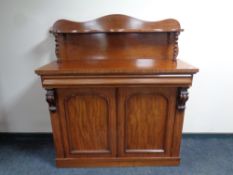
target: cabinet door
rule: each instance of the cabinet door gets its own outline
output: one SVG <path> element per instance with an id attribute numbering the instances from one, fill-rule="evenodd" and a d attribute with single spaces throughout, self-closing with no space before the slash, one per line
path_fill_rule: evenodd
<path id="1" fill-rule="evenodd" d="M 160 156 L 158 157 L 171 155 L 171 150 L 173 127 L 174 122 L 175 110 L 176 88 L 168 87 L 159 88 L 155 87 L 147 88 L 138 88 L 130 87 L 128 88 L 120 88 L 119 91 L 118 121 L 119 131 L 118 137 L 119 143 L 118 141 L 119 152 L 120 156 Z"/>
<path id="2" fill-rule="evenodd" d="M 78 88 L 74 89 L 58 89 L 58 95 L 60 118 L 61 123 L 64 142 L 65 152 L 65 157 L 78 157 L 115 156 L 116 150 L 115 140 L 116 140 L 115 104 L 115 90 L 110 88 Z"/>

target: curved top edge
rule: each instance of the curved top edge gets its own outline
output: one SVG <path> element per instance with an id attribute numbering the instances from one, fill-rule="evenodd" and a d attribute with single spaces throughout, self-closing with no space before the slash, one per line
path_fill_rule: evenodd
<path id="1" fill-rule="evenodd" d="M 62 19 L 59 20 L 55 22 L 53 26 L 50 30 L 51 33 L 86 33 L 117 32 L 180 32 L 184 30 L 180 28 L 180 25 L 178 21 L 174 19 L 167 19 L 159 21 L 144 21 L 139 19 L 124 15 L 116 14 L 112 14 L 114 15 L 109 15 L 94 19 L 89 21 L 83 22 L 78 22 Z"/>

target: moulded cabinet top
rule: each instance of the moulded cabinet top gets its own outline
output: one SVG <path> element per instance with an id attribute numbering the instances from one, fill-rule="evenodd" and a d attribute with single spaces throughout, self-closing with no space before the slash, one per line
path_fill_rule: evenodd
<path id="1" fill-rule="evenodd" d="M 168 19 L 160 21 L 145 21 L 124 15 L 116 14 L 112 15 L 110 15 L 98 18 L 97 19 L 85 22 L 76 22 L 63 19 L 56 21 L 53 26 L 50 30 L 50 32 L 55 34 L 58 33 L 88 33 L 109 32 L 178 32 L 183 31 L 180 27 L 180 25 L 178 21 L 174 19 Z"/>
<path id="2" fill-rule="evenodd" d="M 36 73 L 40 75 L 92 75 L 109 74 L 107 75 L 119 74 L 117 75 L 124 74 L 128 75 L 137 74 L 143 74 L 147 75 L 156 74 L 193 74 L 199 71 L 198 69 L 182 61 L 178 60 L 175 62 L 171 60 L 161 59 L 131 59 L 127 60 L 121 59 L 106 59 L 102 60 L 84 59 L 86 60 L 81 60 L 66 62 L 62 62 L 60 63 L 55 61 L 40 68 L 36 70 Z"/>

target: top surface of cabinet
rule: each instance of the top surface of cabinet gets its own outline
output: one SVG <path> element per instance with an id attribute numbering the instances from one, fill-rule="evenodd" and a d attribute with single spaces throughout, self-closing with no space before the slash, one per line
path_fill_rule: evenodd
<path id="1" fill-rule="evenodd" d="M 198 69 L 178 59 L 176 62 L 168 60 L 160 59 L 135 59 L 127 60 L 121 59 L 115 60 L 109 59 L 107 60 L 79 60 L 71 62 L 57 63 L 56 61 L 39 68 L 36 72 L 41 75 L 68 75 L 75 74 L 73 75 L 82 74 L 90 74 L 94 75 L 103 74 L 159 74 L 192 74 L 197 73 Z"/>

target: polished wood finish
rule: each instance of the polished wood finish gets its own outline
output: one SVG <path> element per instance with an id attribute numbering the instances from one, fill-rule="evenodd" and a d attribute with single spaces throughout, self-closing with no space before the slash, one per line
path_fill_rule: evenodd
<path id="1" fill-rule="evenodd" d="M 56 161 L 56 165 L 59 167 L 107 167 L 112 167 L 121 166 L 125 167 L 130 166 L 175 166 L 179 165 L 180 161 L 180 157 L 146 157 L 144 156 L 143 158 L 137 157 L 129 157 L 101 158 L 78 158 L 80 159 L 72 158 L 61 158 L 63 159 L 57 158 Z"/>
<path id="2" fill-rule="evenodd" d="M 46 97 L 49 107 L 51 118 L 56 155 L 56 166 L 61 167 L 111 166 L 147 166 L 178 165 L 180 161 L 180 150 L 185 104 L 188 99 L 188 89 L 192 83 L 193 75 L 198 69 L 176 58 L 178 54 L 178 36 L 182 30 L 178 21 L 171 19 L 155 22 L 149 22 L 122 15 L 109 15 L 95 20 L 84 22 L 74 22 L 66 20 L 58 20 L 49 31 L 55 36 L 57 61 L 48 64 L 36 70 L 37 74 L 41 76 L 42 85 L 47 91 Z"/>
<path id="3" fill-rule="evenodd" d="M 169 157 L 171 150 L 171 145 L 174 119 L 175 115 L 176 88 L 166 88 L 168 87 L 160 88 L 154 88 L 156 87 L 148 88 L 136 88 L 120 88 L 119 91 L 119 134 L 119 150 L 121 156 L 161 156 L 161 157 L 165 156 Z"/>
<path id="4" fill-rule="evenodd" d="M 94 59 L 98 60 L 107 59 L 121 59 L 150 58 L 156 58 L 167 59 L 165 58 L 173 59 L 174 55 L 176 58 L 176 55 L 173 50 L 176 46 L 175 35 L 174 31 L 170 36 L 165 32 L 161 33 L 106 33 L 76 34 L 63 34 L 64 36 L 62 40 L 58 40 L 57 54 L 60 62 L 87 59 Z M 59 47 L 63 45 L 66 45 L 66 47 Z"/>
<path id="5" fill-rule="evenodd" d="M 180 77 L 176 78 L 172 77 L 153 77 L 145 78 L 147 77 L 135 78 L 123 78 L 125 77 L 119 78 L 113 78 L 109 79 L 99 78 L 93 78 L 85 79 L 77 77 L 78 78 L 73 78 L 69 79 L 67 76 L 68 79 L 63 79 L 65 78 L 59 79 L 44 79 L 42 83 L 44 87 L 52 87 L 61 88 L 69 86 L 72 87 L 81 86 L 89 86 L 87 87 L 94 86 L 94 87 L 101 86 L 101 87 L 108 86 L 129 86 L 168 86 L 183 85 L 189 86 L 192 81 L 192 77 Z"/>
<path id="6" fill-rule="evenodd" d="M 98 60 L 93 59 L 89 60 L 80 60 L 69 62 L 60 63 L 56 62 L 53 62 L 42 67 L 36 70 L 37 73 L 41 75 L 79 75 L 83 74 L 88 75 L 101 75 L 128 74 L 126 75 L 133 74 L 137 74 L 135 75 L 141 74 L 145 75 L 145 74 L 149 75 L 160 74 L 192 74 L 197 73 L 198 69 L 180 60 L 178 60 L 175 62 L 165 59 L 140 59 L 126 60 L 122 59 L 112 60 Z"/>
<path id="7" fill-rule="evenodd" d="M 72 89 L 58 89 L 59 103 L 60 115 L 65 117 L 61 119 L 62 121 L 62 127 L 64 128 L 66 155 L 68 157 L 72 157 L 79 156 L 77 157 L 96 156 L 115 156 L 116 154 L 115 140 L 116 140 L 115 110 L 115 93 L 114 89 L 110 88 L 92 88 L 88 89 L 78 88 Z"/>
<path id="8" fill-rule="evenodd" d="M 182 30 L 178 21 L 171 19 L 155 22 L 148 22 L 122 15 L 111 15 L 85 22 L 74 22 L 66 20 L 58 20 L 53 26 L 50 31 L 54 34 L 56 43 L 56 54 L 59 62 L 79 60 L 82 59 L 93 59 L 97 60 L 102 59 L 128 59 L 143 58 L 170 59 L 175 61 L 178 54 L 178 35 Z"/>
<path id="9" fill-rule="evenodd" d="M 149 32 L 177 32 L 182 31 L 182 30 L 178 21 L 174 19 L 170 19 L 154 22 L 150 22 L 137 19 L 129 16 L 118 14 L 113 14 L 115 15 L 110 15 L 98 18 L 94 20 L 83 22 L 76 22 L 62 19 L 55 22 L 53 26 L 50 30 L 50 32 L 55 33 L 94 33 L 99 32 L 103 33 L 112 32 L 144 32 L 142 33 Z"/>

